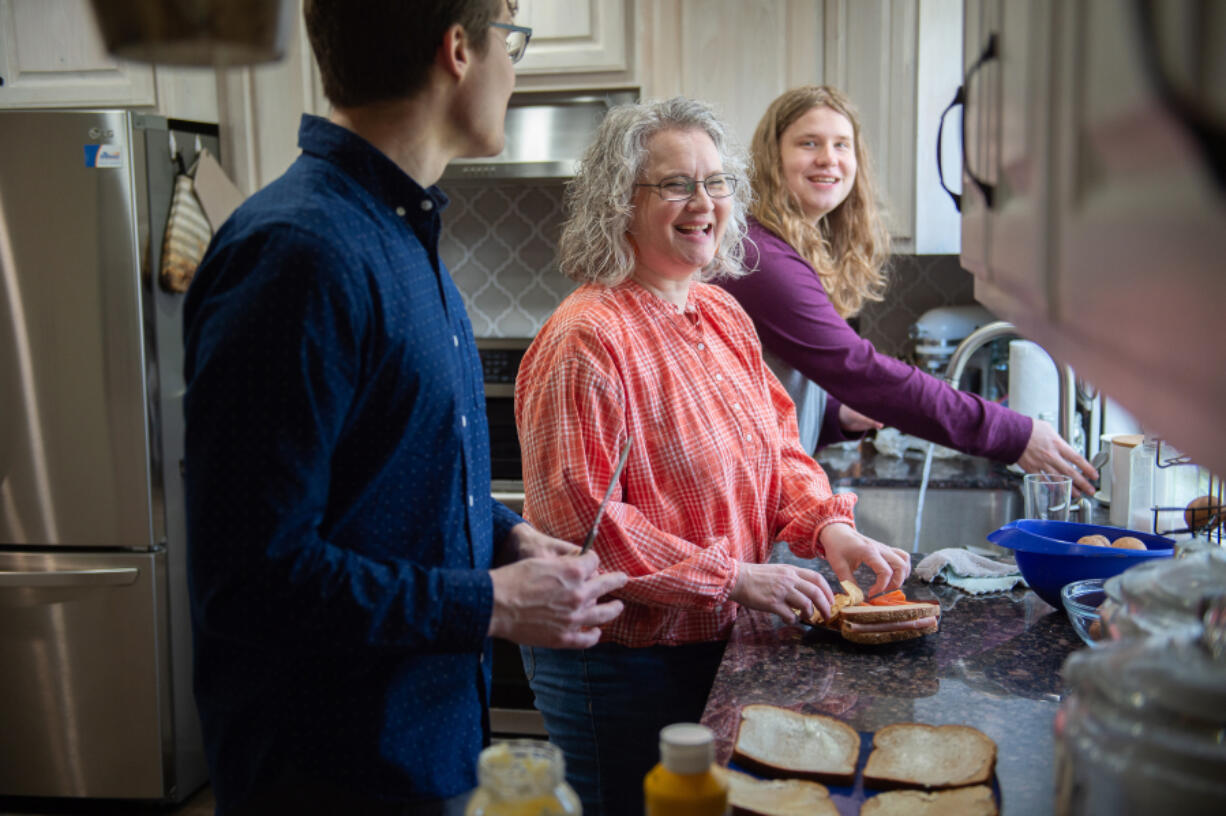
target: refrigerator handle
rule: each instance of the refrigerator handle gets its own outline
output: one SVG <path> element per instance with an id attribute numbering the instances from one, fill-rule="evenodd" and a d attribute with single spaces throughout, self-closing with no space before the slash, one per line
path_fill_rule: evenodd
<path id="1" fill-rule="evenodd" d="M 120 586 L 134 583 L 139 575 L 139 569 L 134 566 L 124 568 L 42 571 L 0 571 L 0 588 L 47 588 L 93 586 Z"/>

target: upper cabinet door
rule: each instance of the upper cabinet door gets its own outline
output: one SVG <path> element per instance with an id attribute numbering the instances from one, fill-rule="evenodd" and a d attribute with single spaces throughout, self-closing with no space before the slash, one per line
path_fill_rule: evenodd
<path id="1" fill-rule="evenodd" d="M 999 99 L 991 115 L 999 121 L 988 155 L 992 162 L 978 165 L 992 186 L 991 223 L 987 270 L 992 294 L 979 299 L 1000 315 L 1014 315 L 1022 330 L 1029 328 L 1015 316 L 1020 312 L 1039 320 L 1050 320 L 1052 306 L 1048 283 L 1050 241 L 1047 232 L 1047 215 L 1050 211 L 1052 155 L 1049 147 L 1053 43 L 1052 0 L 1028 0 L 1024 3 L 1006 2 L 1000 7 L 1000 24 L 995 28 L 996 56 L 983 81 L 999 91 Z"/>
<path id="2" fill-rule="evenodd" d="M 517 73 L 524 76 L 536 74 L 564 74 L 626 71 L 629 66 L 626 36 L 627 0 L 520 0 L 515 22 L 533 28 L 530 45 L 522 60 L 516 67 Z"/>
<path id="3" fill-rule="evenodd" d="M 709 102 L 746 147 L 762 115 L 774 97 L 794 86 L 815 83 L 821 75 L 822 45 L 821 5 L 813 0 L 639 0 L 636 45 L 640 50 L 642 92 L 645 98 L 664 98 L 681 95 Z"/>
<path id="4" fill-rule="evenodd" d="M 153 106 L 156 99 L 152 66 L 115 60 L 106 53 L 87 0 L 0 0 L 0 108 L 57 107 Z"/>

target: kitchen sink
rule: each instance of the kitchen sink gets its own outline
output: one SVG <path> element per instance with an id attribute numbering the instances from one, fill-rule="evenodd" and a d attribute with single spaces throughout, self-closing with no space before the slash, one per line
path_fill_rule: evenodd
<path id="1" fill-rule="evenodd" d="M 987 541 L 987 534 L 1023 515 L 1021 491 L 1004 488 L 930 488 L 926 491 L 918 553 L 929 553 L 946 547 L 970 547 L 993 553 L 1009 552 Z M 910 551 L 914 542 L 914 529 L 919 487 L 835 487 L 836 492 L 853 492 L 859 496 L 855 512 L 857 529 L 873 539 Z"/>

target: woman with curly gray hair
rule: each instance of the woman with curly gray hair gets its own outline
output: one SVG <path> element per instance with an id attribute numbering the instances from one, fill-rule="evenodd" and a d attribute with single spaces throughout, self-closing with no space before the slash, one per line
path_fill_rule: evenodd
<path id="1" fill-rule="evenodd" d="M 523 459 L 526 516 L 539 530 L 568 541 L 584 541 L 612 481 L 610 500 L 595 532 L 602 570 L 622 571 L 630 578 L 614 595 L 625 603 L 623 614 L 602 628 L 600 643 L 586 651 L 524 647 L 525 668 L 551 738 L 565 753 L 568 780 L 581 796 L 585 815 L 643 813 L 642 779 L 656 761 L 659 729 L 672 722 L 699 720 L 739 606 L 780 614 L 789 621 L 818 609 L 827 616 L 834 596 L 820 572 L 766 562 L 775 541 L 786 541 L 801 558 L 824 556 L 841 580 L 865 563 L 878 575 L 871 593 L 898 587 L 909 573 L 909 556 L 855 532 L 850 494 L 834 496 L 822 468 L 800 446 L 793 404 L 764 363 L 752 322 L 731 296 L 705 280 L 741 274 L 740 254 L 748 196 L 743 155 L 706 104 L 682 99 L 614 108 L 605 118 L 567 195 L 568 216 L 560 246 L 562 271 L 582 284 L 562 302 L 526 352 L 517 375 L 515 402 Z M 629 450 L 624 468 L 614 481 L 621 451 Z"/>

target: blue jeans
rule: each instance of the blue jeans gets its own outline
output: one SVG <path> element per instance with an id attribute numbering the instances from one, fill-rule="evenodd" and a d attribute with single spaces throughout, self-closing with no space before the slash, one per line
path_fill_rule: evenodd
<path id="1" fill-rule="evenodd" d="M 722 642 L 630 648 L 608 642 L 585 650 L 561 650 L 521 646 L 524 667 L 551 741 L 564 752 L 567 780 L 581 797 L 584 816 L 638 816 L 644 812 L 643 779 L 659 759 L 658 739 L 660 728 L 675 722 L 699 722 L 726 644 Z"/>

